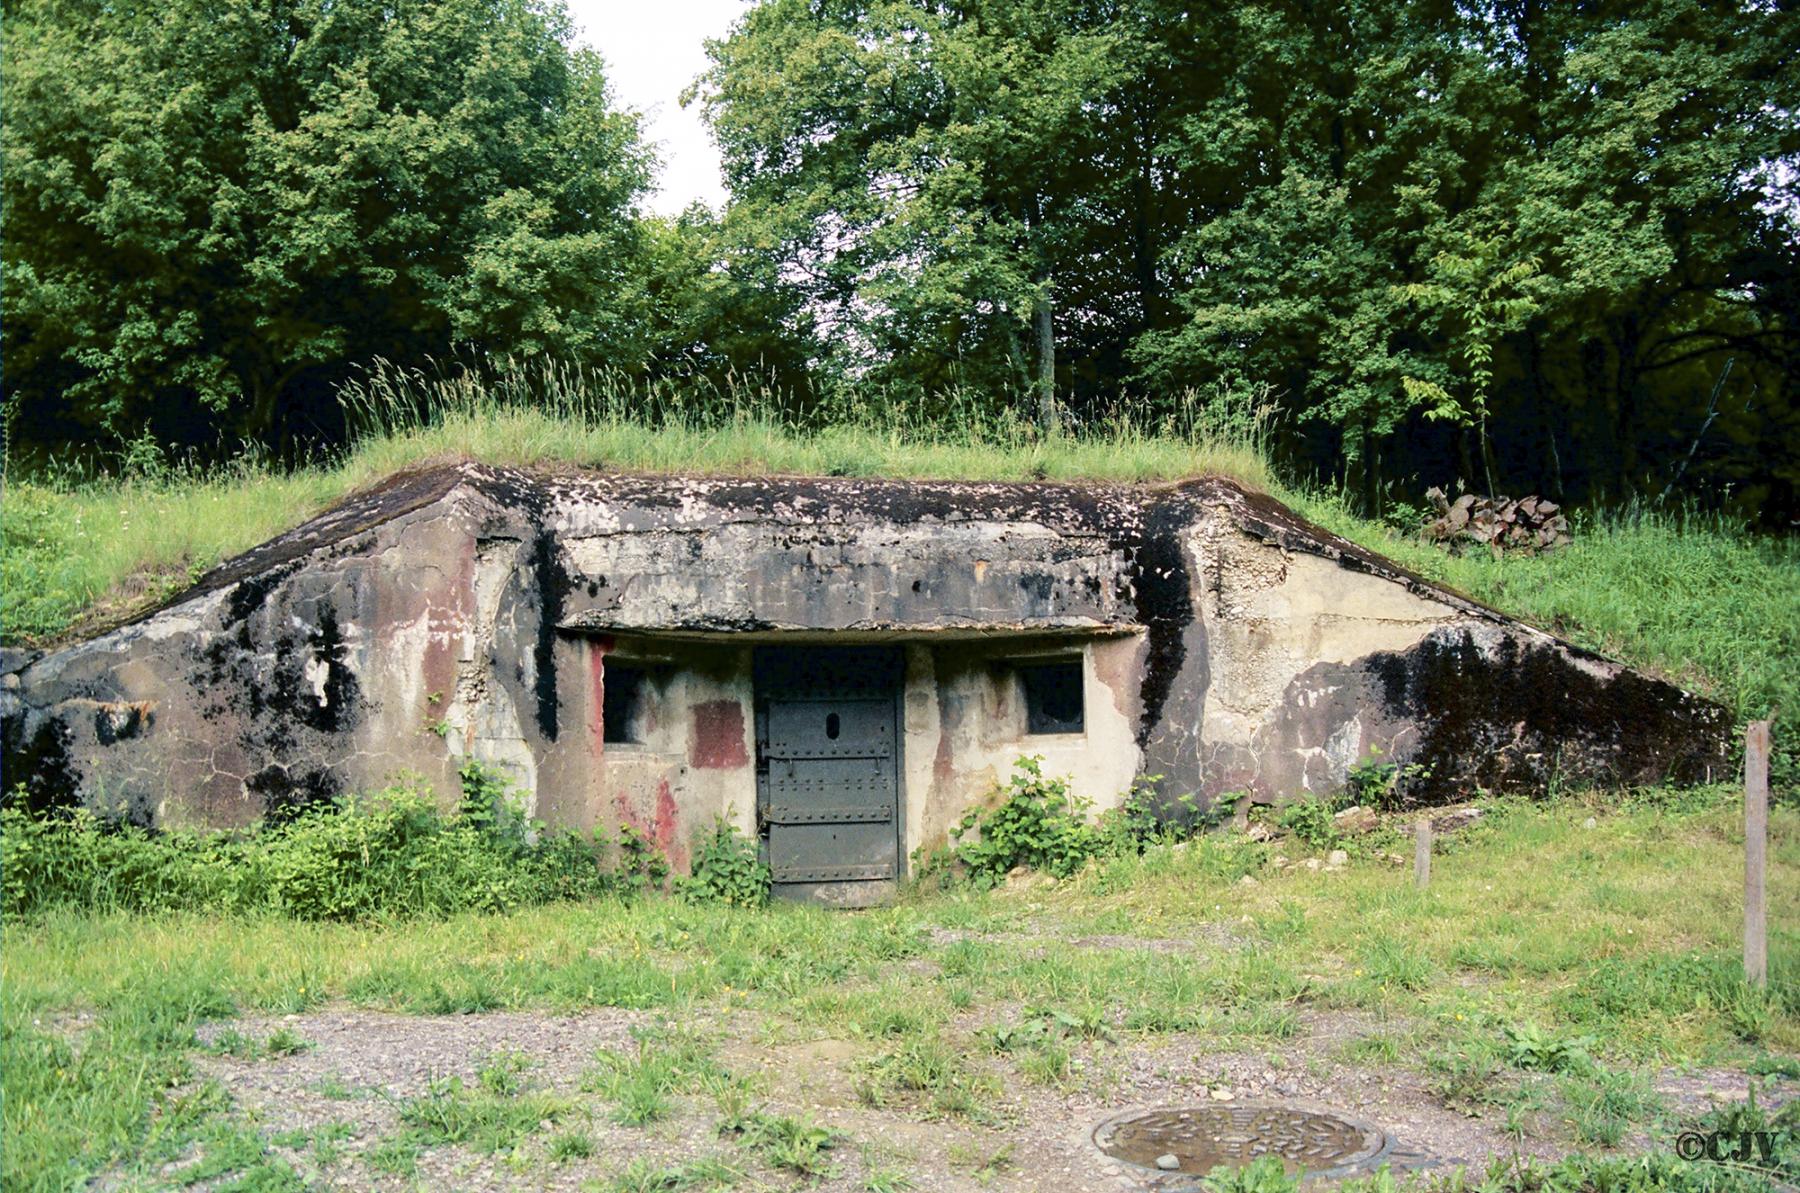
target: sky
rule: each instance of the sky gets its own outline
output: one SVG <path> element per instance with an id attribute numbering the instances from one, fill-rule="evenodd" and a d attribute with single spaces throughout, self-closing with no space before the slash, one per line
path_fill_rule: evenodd
<path id="1" fill-rule="evenodd" d="M 651 211 L 675 215 L 697 198 L 717 208 L 725 199 L 718 152 L 696 107 L 681 108 L 678 96 L 707 65 L 702 41 L 723 35 L 746 8 L 750 0 L 568 0 L 582 41 L 604 55 L 616 102 L 644 113 L 646 137 L 654 144 L 662 164 L 657 191 L 647 200 Z"/>

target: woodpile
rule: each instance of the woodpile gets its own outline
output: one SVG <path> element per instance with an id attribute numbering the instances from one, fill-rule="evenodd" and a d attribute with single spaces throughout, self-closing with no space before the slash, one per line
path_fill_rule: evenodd
<path id="1" fill-rule="evenodd" d="M 1567 521 L 1559 505 L 1537 496 L 1514 499 L 1463 494 L 1452 502 L 1441 489 L 1433 488 L 1426 495 L 1436 517 L 1422 531 L 1426 540 L 1453 547 L 1464 539 L 1488 546 L 1492 551 L 1521 550 L 1530 553 L 1554 550 L 1572 542 Z"/>

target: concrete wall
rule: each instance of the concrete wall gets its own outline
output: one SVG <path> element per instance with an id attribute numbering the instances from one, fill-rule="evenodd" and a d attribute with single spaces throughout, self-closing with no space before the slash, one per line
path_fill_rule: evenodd
<path id="1" fill-rule="evenodd" d="M 1142 755 L 1135 739 L 1137 724 L 1136 661 L 1144 651 L 1141 635 L 1124 635 L 1069 645 L 1027 638 L 943 646 L 908 645 L 904 713 L 907 852 L 946 844 L 948 832 L 971 807 L 991 803 L 996 787 L 1006 782 L 1020 757 L 1041 756 L 1046 774 L 1071 777 L 1075 792 L 1094 801 L 1096 813 L 1119 804 L 1139 772 Z M 1051 658 L 1079 658 L 1085 677 L 1084 729 L 1082 733 L 1028 734 L 1024 698 L 1015 664 L 1022 661 L 1041 662 Z"/>

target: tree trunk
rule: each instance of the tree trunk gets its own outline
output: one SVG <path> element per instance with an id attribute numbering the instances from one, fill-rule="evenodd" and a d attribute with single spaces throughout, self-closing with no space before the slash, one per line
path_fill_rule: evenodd
<path id="1" fill-rule="evenodd" d="M 1052 301 L 1050 297 L 1048 279 L 1043 279 L 1033 310 L 1033 319 L 1037 342 L 1037 365 L 1036 392 L 1040 430 L 1046 438 L 1056 436 L 1061 429 L 1055 391 L 1055 349 Z"/>
<path id="2" fill-rule="evenodd" d="M 1365 517 L 1378 518 L 1381 513 L 1381 487 L 1377 453 L 1378 447 L 1372 419 L 1365 419 L 1361 431 L 1360 455 L 1363 511 Z"/>
<path id="3" fill-rule="evenodd" d="M 1478 422 L 1478 441 L 1487 483 L 1487 494 L 1491 502 L 1497 499 L 1496 492 L 1496 459 L 1491 440 L 1488 433 L 1487 416 L 1483 413 Z"/>

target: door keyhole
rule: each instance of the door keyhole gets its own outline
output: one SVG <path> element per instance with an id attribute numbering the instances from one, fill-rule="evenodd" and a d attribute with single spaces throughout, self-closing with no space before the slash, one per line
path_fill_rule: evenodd
<path id="1" fill-rule="evenodd" d="M 840 719 L 838 714 L 834 712 L 829 714 L 826 719 L 826 734 L 829 739 L 835 740 L 839 737 L 840 729 Z"/>

